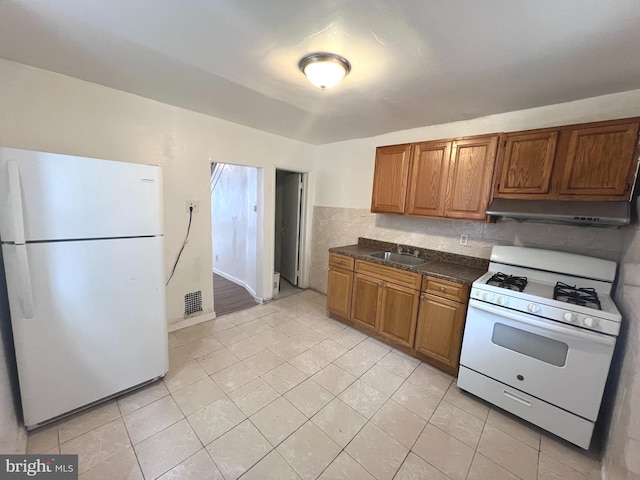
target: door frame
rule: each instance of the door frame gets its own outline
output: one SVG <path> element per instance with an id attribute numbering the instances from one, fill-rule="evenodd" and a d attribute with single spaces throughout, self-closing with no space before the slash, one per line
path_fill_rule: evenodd
<path id="1" fill-rule="evenodd" d="M 237 167 L 251 168 L 256 170 L 256 203 L 255 207 L 256 219 L 256 234 L 254 239 L 256 247 L 255 270 L 255 290 L 243 282 L 238 283 L 236 279 L 218 272 L 219 275 L 244 287 L 248 293 L 252 295 L 257 302 L 262 303 L 264 300 L 263 271 L 264 253 L 264 227 L 265 221 L 264 202 L 263 202 L 265 186 L 264 185 L 264 167 L 230 162 L 226 161 L 216 161 L 210 160 L 210 164 L 215 163 Z M 210 212 L 209 232 L 211 236 L 211 248 L 212 254 L 211 263 L 213 272 L 213 267 L 215 259 L 214 248 L 215 239 L 216 235 L 213 231 L 212 224 L 213 220 L 212 215 L 214 213 Z M 213 194 L 213 190 L 211 190 L 209 200 L 211 203 Z M 214 313 L 215 311 L 215 302 L 214 304 Z"/>
<path id="2" fill-rule="evenodd" d="M 297 170 L 286 166 L 275 166 L 273 173 L 274 190 L 273 193 L 273 202 L 274 208 L 276 203 L 276 174 L 278 170 L 283 171 L 300 174 L 301 176 L 302 190 L 300 196 L 300 220 L 298 228 L 299 243 L 298 260 L 298 287 L 302 289 L 308 288 L 307 261 L 309 232 L 308 231 L 309 181 L 309 172 Z M 271 276 L 275 270 L 274 261 L 271 265 L 272 272 Z M 274 239 L 275 237 L 275 214 L 273 219 L 274 229 Z M 274 242 L 274 250 L 275 248 L 275 240 Z"/>

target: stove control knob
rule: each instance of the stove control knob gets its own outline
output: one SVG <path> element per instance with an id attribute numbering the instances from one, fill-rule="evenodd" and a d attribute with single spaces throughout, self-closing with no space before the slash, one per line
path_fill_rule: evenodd
<path id="1" fill-rule="evenodd" d="M 509 303 L 509 297 L 502 297 L 501 295 L 498 299 L 498 304 L 500 305 L 507 306 Z"/>
<path id="2" fill-rule="evenodd" d="M 527 308 L 529 312 L 534 313 L 539 313 L 540 311 L 541 310 L 539 305 L 534 303 L 530 303 Z"/>
<path id="3" fill-rule="evenodd" d="M 564 320 L 568 322 L 575 322 L 576 320 L 576 316 L 575 314 L 570 312 L 566 312 L 563 316 Z"/>
<path id="4" fill-rule="evenodd" d="M 484 301 L 488 301 L 489 299 L 489 295 L 488 293 L 484 293 L 482 297 L 482 298 Z"/>
<path id="5" fill-rule="evenodd" d="M 595 319 L 591 317 L 588 317 L 584 319 L 584 323 L 587 327 L 594 328 L 599 326 L 599 322 L 598 319 Z"/>
<path id="6" fill-rule="evenodd" d="M 498 303 L 496 304 L 503 305 L 504 303 L 504 297 L 502 296 L 498 296 L 496 302 Z"/>

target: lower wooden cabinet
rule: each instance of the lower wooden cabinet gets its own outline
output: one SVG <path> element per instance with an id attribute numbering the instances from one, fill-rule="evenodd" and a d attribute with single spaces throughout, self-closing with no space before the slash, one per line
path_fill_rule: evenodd
<path id="1" fill-rule="evenodd" d="M 419 301 L 419 292 L 409 288 L 385 282 L 382 289 L 382 299 L 380 309 L 380 316 L 378 332 L 382 335 L 405 346 L 412 347 L 414 342 Z"/>
<path id="2" fill-rule="evenodd" d="M 429 293 L 422 293 L 420 301 L 414 350 L 435 361 L 437 365 L 452 374 L 457 374 L 467 305 L 463 303 Z"/>
<path id="3" fill-rule="evenodd" d="M 353 301 L 351 315 L 351 320 L 364 326 L 372 329 L 377 330 L 378 326 L 381 307 L 383 281 L 357 273 L 354 275 L 353 296 Z"/>
<path id="4" fill-rule="evenodd" d="M 412 348 L 414 343 L 419 297 L 420 275 L 367 262 L 357 261 L 354 279 L 353 300 L 351 318 L 355 326 L 361 326 L 372 330 L 398 344 Z"/>
<path id="5" fill-rule="evenodd" d="M 344 319 L 349 319 L 351 311 L 352 292 L 353 280 L 353 272 L 339 268 L 329 267 L 327 293 L 327 311 L 334 315 Z"/>
<path id="6" fill-rule="evenodd" d="M 385 266 L 334 254 L 330 254 L 327 294 L 327 310 L 332 316 L 345 320 L 350 320 L 354 326 L 452 374 L 457 372 L 469 290 L 468 286 Z"/>
<path id="7" fill-rule="evenodd" d="M 418 351 L 434 359 L 444 363 L 452 367 L 456 366 L 460 349 L 466 306 L 460 303 L 427 294 L 423 294 L 421 301 L 415 347 Z"/>
<path id="8" fill-rule="evenodd" d="M 327 303 L 326 307 L 328 312 L 335 316 L 346 320 L 350 319 L 352 298 L 354 259 L 346 256 L 333 253 L 329 253 L 329 259 L 327 297 Z"/>

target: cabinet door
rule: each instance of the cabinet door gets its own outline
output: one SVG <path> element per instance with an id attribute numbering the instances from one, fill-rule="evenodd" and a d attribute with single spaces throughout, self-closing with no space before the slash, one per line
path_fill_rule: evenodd
<path id="1" fill-rule="evenodd" d="M 352 300 L 351 320 L 377 330 L 378 328 L 378 321 L 381 301 L 382 281 L 356 273 L 354 276 L 354 280 Z"/>
<path id="2" fill-rule="evenodd" d="M 334 315 L 344 319 L 349 319 L 351 312 L 351 303 L 353 283 L 353 272 L 333 267 L 329 267 L 328 277 L 327 298 L 327 311 Z"/>
<path id="3" fill-rule="evenodd" d="M 577 128 L 572 130 L 562 179 L 560 185 L 560 195 L 582 195 L 593 196 L 596 200 L 602 196 L 614 197 L 618 196 L 622 200 L 629 200 L 631 192 L 631 186 L 635 163 L 634 153 L 636 149 L 638 137 L 638 123 L 624 124 L 587 128 Z"/>
<path id="4" fill-rule="evenodd" d="M 498 192 L 510 194 L 545 194 L 549 193 L 558 136 L 558 131 L 550 132 L 507 135 L 501 153 L 502 162 L 499 177 Z"/>
<path id="5" fill-rule="evenodd" d="M 498 135 L 457 140 L 453 142 L 445 200 L 444 216 L 451 218 L 486 220 L 486 211 L 489 202 L 498 140 Z"/>
<path id="6" fill-rule="evenodd" d="M 458 368 L 460 351 L 461 347 L 466 305 L 429 294 L 423 294 L 421 298 L 416 338 L 415 343 L 415 349 L 425 355 L 454 369 Z"/>
<path id="7" fill-rule="evenodd" d="M 411 144 L 377 147 L 376 154 L 372 198 L 371 211 L 377 213 L 404 213 L 408 179 L 410 158 Z"/>
<path id="8" fill-rule="evenodd" d="M 405 287 L 385 282 L 382 289 L 382 302 L 380 310 L 379 333 L 397 342 L 406 346 L 413 347 L 419 302 L 419 292 Z"/>
<path id="9" fill-rule="evenodd" d="M 425 142 L 414 145 L 409 177 L 409 182 L 406 209 L 406 213 L 411 215 L 442 216 L 444 211 L 444 198 L 446 191 L 448 169 L 451 147 L 451 142 Z"/>

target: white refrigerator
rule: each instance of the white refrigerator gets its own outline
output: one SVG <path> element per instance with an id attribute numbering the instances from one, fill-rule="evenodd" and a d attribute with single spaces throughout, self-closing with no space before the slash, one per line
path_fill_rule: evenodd
<path id="1" fill-rule="evenodd" d="M 168 369 L 168 361 L 163 244 L 162 174 L 161 167 L 4 148 L 0 148 L 0 234 L 25 425 L 31 428 L 164 375 Z"/>

